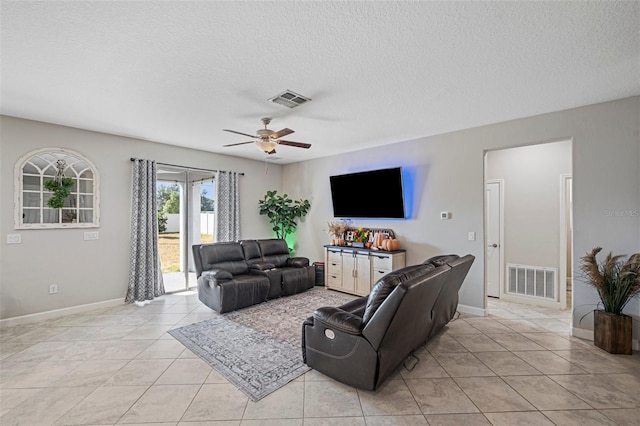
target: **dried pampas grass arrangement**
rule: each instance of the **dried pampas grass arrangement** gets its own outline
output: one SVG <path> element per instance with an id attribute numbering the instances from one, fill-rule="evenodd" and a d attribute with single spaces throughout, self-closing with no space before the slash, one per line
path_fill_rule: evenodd
<path id="1" fill-rule="evenodd" d="M 343 221 L 337 222 L 339 221 L 331 221 L 333 222 L 328 222 L 327 227 L 328 225 L 328 233 L 331 235 L 335 236 L 337 238 L 341 238 L 346 231 L 347 231 L 349 227 L 347 223 Z"/>
<path id="2" fill-rule="evenodd" d="M 616 315 L 621 315 L 624 308 L 629 301 L 640 292 L 640 253 L 633 254 L 625 261 L 625 255 L 613 255 L 609 253 L 603 262 L 598 262 L 596 257 L 603 248 L 597 247 L 581 258 L 580 269 L 584 282 L 594 287 L 598 292 L 605 311 Z"/>

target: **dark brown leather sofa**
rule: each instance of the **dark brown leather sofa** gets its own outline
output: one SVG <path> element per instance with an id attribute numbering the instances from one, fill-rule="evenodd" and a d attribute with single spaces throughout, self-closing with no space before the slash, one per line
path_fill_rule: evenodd
<path id="1" fill-rule="evenodd" d="M 409 266 L 386 275 L 378 281 L 368 296 L 357 299 L 339 307 L 325 307 L 317 309 L 314 314 L 303 323 L 302 338 L 303 359 L 308 366 L 343 383 L 366 390 L 375 390 L 410 354 L 436 334 L 453 318 L 458 304 L 458 291 L 474 260 L 474 256 L 468 255 L 461 258 L 455 254 L 430 259 L 419 265 Z"/>
<path id="2" fill-rule="evenodd" d="M 315 272 L 313 267 L 309 265 L 309 259 L 301 257 L 291 257 L 286 241 L 277 239 L 247 240 L 198 245 L 192 247 L 198 280 L 198 296 L 201 302 L 217 312 L 223 313 L 257 304 L 270 299 L 302 292 L 313 287 L 315 282 Z"/>

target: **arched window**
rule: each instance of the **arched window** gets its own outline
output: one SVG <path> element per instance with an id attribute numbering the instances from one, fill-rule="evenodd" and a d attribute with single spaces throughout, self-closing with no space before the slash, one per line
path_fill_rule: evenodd
<path id="1" fill-rule="evenodd" d="M 69 150 L 57 148 L 46 148 L 30 152 L 24 156 L 16 163 L 15 174 L 16 182 L 15 225 L 15 229 L 52 228 L 83 228 L 99 226 L 99 182 L 97 170 L 93 164 L 79 153 Z M 51 208 L 48 200 L 53 197 L 54 193 L 46 188 L 46 181 L 55 180 L 58 173 L 62 173 L 58 178 L 70 178 L 72 182 L 69 195 L 65 198 L 61 208 Z"/>

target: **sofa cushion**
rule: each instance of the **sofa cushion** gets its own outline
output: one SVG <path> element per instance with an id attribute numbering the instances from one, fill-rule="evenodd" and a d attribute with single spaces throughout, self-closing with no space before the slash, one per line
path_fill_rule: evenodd
<path id="1" fill-rule="evenodd" d="M 426 265 L 419 265 L 409 266 L 390 273 L 381 278 L 374 286 L 369 295 L 363 317 L 363 323 L 365 324 L 372 318 L 376 311 L 384 301 L 399 284 L 416 277 L 426 274 L 435 269 L 435 266 L 430 264 Z"/>
<path id="2" fill-rule="evenodd" d="M 244 258 L 249 266 L 258 263 L 263 263 L 261 252 L 257 240 L 243 240 L 239 242 L 242 247 L 244 255 Z"/>
<path id="3" fill-rule="evenodd" d="M 258 240 L 257 242 L 260 248 L 262 255 L 263 261 L 274 264 L 278 268 L 287 266 L 287 262 L 290 257 L 290 253 L 287 245 L 285 241 L 280 239 L 268 239 L 266 240 Z"/>
<path id="4" fill-rule="evenodd" d="M 200 253 L 203 270 L 221 269 L 227 271 L 235 276 L 249 273 L 248 265 L 244 258 L 244 254 L 240 243 L 236 242 L 224 242 L 220 243 L 208 244 L 200 246 Z"/>

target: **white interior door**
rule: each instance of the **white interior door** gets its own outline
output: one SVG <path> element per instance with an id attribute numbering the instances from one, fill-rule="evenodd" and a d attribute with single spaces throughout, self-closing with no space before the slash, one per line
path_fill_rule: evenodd
<path id="1" fill-rule="evenodd" d="M 487 296 L 499 298 L 501 294 L 502 283 L 501 280 L 502 276 L 501 235 L 501 220 L 502 215 L 501 200 L 501 195 L 502 187 L 501 182 L 494 181 L 486 183 L 486 240 L 487 246 L 485 250 L 486 270 Z"/>

